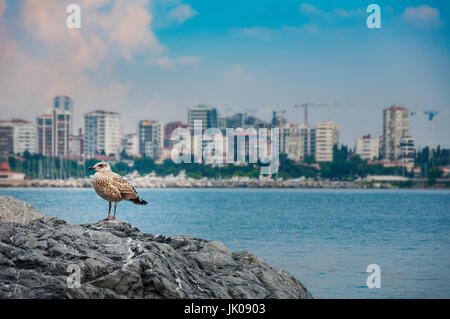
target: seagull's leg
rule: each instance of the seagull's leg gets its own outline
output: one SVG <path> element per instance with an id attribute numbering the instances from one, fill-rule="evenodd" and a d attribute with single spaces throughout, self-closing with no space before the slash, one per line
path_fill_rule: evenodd
<path id="1" fill-rule="evenodd" d="M 114 207 L 114 214 L 112 218 L 112 219 L 116 219 L 115 214 L 116 216 L 117 202 L 115 202 Z"/>
<path id="2" fill-rule="evenodd" d="M 109 206 L 108 215 L 106 219 L 104 220 L 110 220 L 111 218 L 110 214 L 111 212 L 111 206 L 112 206 L 111 202 L 109 202 Z"/>

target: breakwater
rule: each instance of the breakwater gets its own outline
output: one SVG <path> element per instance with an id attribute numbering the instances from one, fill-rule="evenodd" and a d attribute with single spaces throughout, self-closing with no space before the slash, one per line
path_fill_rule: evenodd
<path id="1" fill-rule="evenodd" d="M 209 179 L 207 178 L 197 179 L 185 176 L 170 176 L 161 177 L 150 174 L 144 176 L 140 176 L 136 174 L 132 174 L 125 177 L 137 188 L 233 188 L 237 187 L 246 188 L 362 188 L 373 187 L 373 185 L 363 181 L 344 181 L 316 180 L 304 178 L 290 179 L 285 180 L 283 179 L 236 177 L 229 179 Z M 1 181 L 0 186 L 7 187 L 73 187 L 77 188 L 92 187 L 90 176 L 85 178 L 53 179 L 33 179 L 18 181 Z M 379 187 L 389 187 L 386 185 L 379 185 Z"/>

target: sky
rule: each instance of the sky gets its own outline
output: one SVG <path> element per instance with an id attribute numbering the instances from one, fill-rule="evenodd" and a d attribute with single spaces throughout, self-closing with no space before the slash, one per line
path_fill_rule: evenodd
<path id="1" fill-rule="evenodd" d="M 294 104 L 315 103 L 309 110 L 309 124 L 333 120 L 341 129 L 341 142 L 352 147 L 356 138 L 368 134 L 378 136 L 382 134 L 382 110 L 394 104 L 406 107 L 419 113 L 411 118 L 410 130 L 419 147 L 428 145 L 428 120 L 421 112 L 428 110 L 439 110 L 435 121 L 434 143 L 450 148 L 450 45 L 450 1 L 312 1 L 277 1 L 123 0 L 0 0 L 0 119 L 21 118 L 34 121 L 36 116 L 50 110 L 52 96 L 63 94 L 74 99 L 75 128 L 82 127 L 84 113 L 97 109 L 121 112 L 126 134 L 136 132 L 137 121 L 144 119 L 163 121 L 187 120 L 187 107 L 199 104 L 214 105 L 222 115 L 245 112 L 269 121 L 273 111 L 283 112 L 290 123 L 303 123 L 303 111 Z M 72 3 L 80 4 L 81 12 L 81 29 L 68 29 L 66 7 Z M 366 7 L 373 2 L 381 7 L 381 29 L 368 29 Z"/>

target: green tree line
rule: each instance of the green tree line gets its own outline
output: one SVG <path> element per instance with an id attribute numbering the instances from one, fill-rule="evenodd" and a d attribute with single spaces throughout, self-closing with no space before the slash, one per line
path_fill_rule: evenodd
<path id="1" fill-rule="evenodd" d="M 333 151 L 333 162 L 316 163 L 313 157 L 307 156 L 303 162 L 296 162 L 287 158 L 286 154 L 280 154 L 280 163 L 279 170 L 276 176 L 283 179 L 304 177 L 316 179 L 353 180 L 357 178 L 363 178 L 369 175 L 404 175 L 412 178 L 412 173 L 408 173 L 400 167 L 385 167 L 371 164 L 350 152 L 347 146 L 343 146 L 339 149 L 335 147 Z M 183 163 L 177 164 L 168 158 L 159 165 L 151 158 L 144 157 L 134 160 L 133 166 L 129 165 L 130 161 L 120 161 L 111 163 L 113 171 L 123 175 L 136 171 L 142 175 L 154 172 L 158 176 L 177 175 L 184 170 L 187 176 L 195 178 L 230 178 L 236 176 L 245 176 L 253 178 L 257 178 L 260 174 L 261 163 L 237 165 L 227 164 L 211 165 L 192 163 Z M 12 170 L 25 173 L 28 178 L 45 178 L 52 179 L 76 177 L 85 177 L 94 173 L 86 169 L 99 161 L 95 159 L 88 159 L 82 164 L 72 160 L 55 157 L 48 157 L 37 154 L 32 155 L 26 152 L 21 159 L 11 155 L 8 159 L 9 164 Z M 426 148 L 417 153 L 416 165 L 424 169 L 428 178 L 433 179 L 442 177 L 442 171 L 437 166 L 449 165 L 449 150 L 438 147 L 434 154 L 432 161 L 428 161 L 428 149 Z"/>

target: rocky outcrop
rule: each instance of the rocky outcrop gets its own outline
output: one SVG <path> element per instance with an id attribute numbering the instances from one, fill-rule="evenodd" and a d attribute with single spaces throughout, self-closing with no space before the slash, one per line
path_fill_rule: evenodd
<path id="1" fill-rule="evenodd" d="M 22 201 L 10 196 L 0 196 L 0 223 L 11 222 L 20 223 L 25 224 L 31 221 L 36 219 L 43 218 L 45 215 L 41 212 L 26 202 Z"/>
<path id="2" fill-rule="evenodd" d="M 305 287 L 289 273 L 272 267 L 248 251 L 230 252 L 221 242 L 199 239 L 186 236 L 166 236 L 141 233 L 138 229 L 123 221 L 103 221 L 93 224 L 73 225 L 57 218 L 44 217 L 25 224 L 7 222 L 0 224 L 0 298 L 308 298 L 312 297 Z"/>

